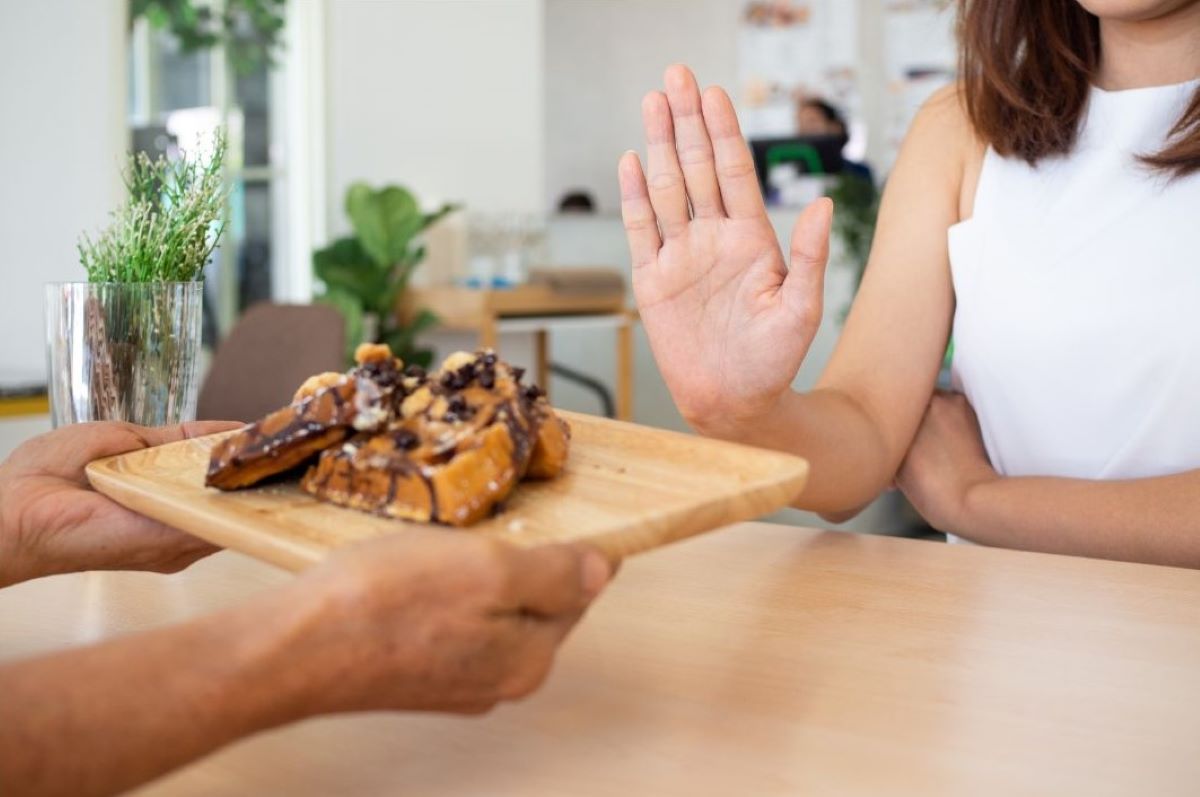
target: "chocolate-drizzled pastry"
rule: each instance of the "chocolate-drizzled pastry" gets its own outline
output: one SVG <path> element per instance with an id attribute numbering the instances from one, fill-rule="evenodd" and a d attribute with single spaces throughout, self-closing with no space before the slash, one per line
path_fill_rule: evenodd
<path id="1" fill-rule="evenodd" d="M 558 417 L 543 396 L 535 403 L 535 409 L 541 417 L 537 435 L 526 475 L 528 479 L 546 480 L 555 478 L 561 474 L 565 468 L 569 449 L 570 435 L 570 428 L 567 422 Z"/>
<path id="2" fill-rule="evenodd" d="M 357 367 L 345 374 L 327 373 L 312 377 L 301 386 L 290 405 L 274 412 L 219 443 L 213 450 L 206 478 L 206 485 L 228 490 L 249 486 L 298 466 L 320 452 L 341 442 L 351 433 L 382 428 L 393 418 L 404 391 L 401 374 L 402 363 L 393 357 L 387 345 L 363 344 L 356 352 Z"/>
<path id="3" fill-rule="evenodd" d="M 489 515 L 500 502 L 504 501 L 527 471 L 546 414 L 519 383 L 516 373 L 488 351 L 475 355 L 460 353 L 451 356 L 426 382 L 404 398 L 398 416 L 381 432 L 357 435 L 344 444 L 326 450 L 302 480 L 302 489 L 325 501 L 392 517 L 465 526 Z"/>

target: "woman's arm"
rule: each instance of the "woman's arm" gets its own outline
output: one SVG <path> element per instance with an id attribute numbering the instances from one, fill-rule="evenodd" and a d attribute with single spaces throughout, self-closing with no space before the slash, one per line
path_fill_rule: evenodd
<path id="1" fill-rule="evenodd" d="M 1124 481 L 1098 481 L 1044 477 L 1000 478 L 975 485 L 966 496 L 961 536 L 980 543 L 1054 553 L 1194 568 L 1200 568 L 1200 470 L 1166 476 Z"/>
<path id="2" fill-rule="evenodd" d="M 1003 478 L 990 466 L 973 410 L 963 395 L 939 394 L 934 397 L 896 481 L 920 513 L 935 528 L 983 544 L 1045 552 L 1200 568 L 1200 471 L 1136 480 L 1108 481 L 1044 477 Z"/>
<path id="3" fill-rule="evenodd" d="M 648 94 L 643 104 L 648 154 L 645 174 L 635 154 L 626 154 L 620 165 L 623 212 L 631 249 L 634 289 L 654 354 L 676 404 L 692 426 L 705 434 L 798 453 L 812 461 L 812 478 L 798 505 L 825 513 L 838 513 L 864 506 L 891 482 L 928 403 L 947 342 L 954 301 L 948 266 L 947 229 L 962 218 L 963 175 L 977 147 L 954 92 L 942 92 L 924 107 L 904 146 L 886 190 L 869 267 L 839 345 L 816 390 L 802 395 L 789 388 L 820 322 L 829 229 L 827 201 L 811 206 L 798 220 L 791 241 L 790 268 L 785 263 L 765 211 L 751 159 L 727 95 L 713 87 L 700 94 L 692 74 L 683 67 L 671 67 L 665 75 L 666 91 Z"/>
<path id="4" fill-rule="evenodd" d="M 134 787 L 245 735 L 317 714 L 366 710 L 408 710 L 477 713 L 529 693 L 544 680 L 559 644 L 609 578 L 609 566 L 600 554 L 581 547 L 557 546 L 520 550 L 475 536 L 414 531 L 382 538 L 344 551 L 288 585 L 246 605 L 189 623 L 0 666 L 0 779 L 5 795 L 109 795 Z"/>

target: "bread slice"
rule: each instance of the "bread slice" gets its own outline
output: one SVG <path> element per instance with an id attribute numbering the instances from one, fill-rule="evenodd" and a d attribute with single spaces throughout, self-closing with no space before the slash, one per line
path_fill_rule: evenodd
<path id="1" fill-rule="evenodd" d="M 528 470 L 545 422 L 552 412 L 538 388 L 520 385 L 522 371 L 499 361 L 492 352 L 453 354 L 431 378 L 404 398 L 398 416 L 382 431 L 361 434 L 324 452 L 302 480 L 302 488 L 322 500 L 391 517 L 459 526 L 469 525 L 491 514 L 509 495 Z M 548 472 L 559 456 L 565 458 L 565 447 L 558 448 L 559 439 L 551 436 L 542 470 Z"/>
<path id="2" fill-rule="evenodd" d="M 526 475 L 527 479 L 548 480 L 558 477 L 565 468 L 570 444 L 570 428 L 566 421 L 557 416 L 544 397 L 539 397 L 535 408 L 541 417 L 538 433 Z"/>
<path id="3" fill-rule="evenodd" d="M 424 372 L 417 369 L 406 372 L 387 346 L 363 345 L 356 353 L 357 367 L 345 374 L 327 373 L 312 377 L 301 386 L 290 405 L 274 412 L 225 439 L 213 449 L 205 485 L 227 490 L 251 486 L 269 477 L 283 473 L 303 464 L 320 452 L 341 442 L 356 431 L 382 428 L 393 418 L 409 387 L 414 388 L 424 379 Z"/>

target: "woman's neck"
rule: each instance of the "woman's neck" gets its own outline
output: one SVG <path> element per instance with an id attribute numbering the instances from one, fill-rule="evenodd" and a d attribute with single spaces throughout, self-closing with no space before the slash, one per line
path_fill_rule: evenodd
<path id="1" fill-rule="evenodd" d="M 1095 83 L 1106 90 L 1121 90 L 1181 83 L 1200 76 L 1200 2 L 1194 2 L 1155 19 L 1137 21 L 1101 19 L 1100 24 L 1101 46 L 1101 61 Z"/>

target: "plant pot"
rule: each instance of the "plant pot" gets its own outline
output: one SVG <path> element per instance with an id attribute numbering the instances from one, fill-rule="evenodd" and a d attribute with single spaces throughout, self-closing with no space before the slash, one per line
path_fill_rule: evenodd
<path id="1" fill-rule="evenodd" d="M 53 283 L 47 285 L 45 303 L 49 394 L 53 426 L 89 421 L 118 420 L 149 426 L 172 424 L 194 419 L 198 392 L 198 365 L 201 343 L 203 282 L 176 283 Z"/>

